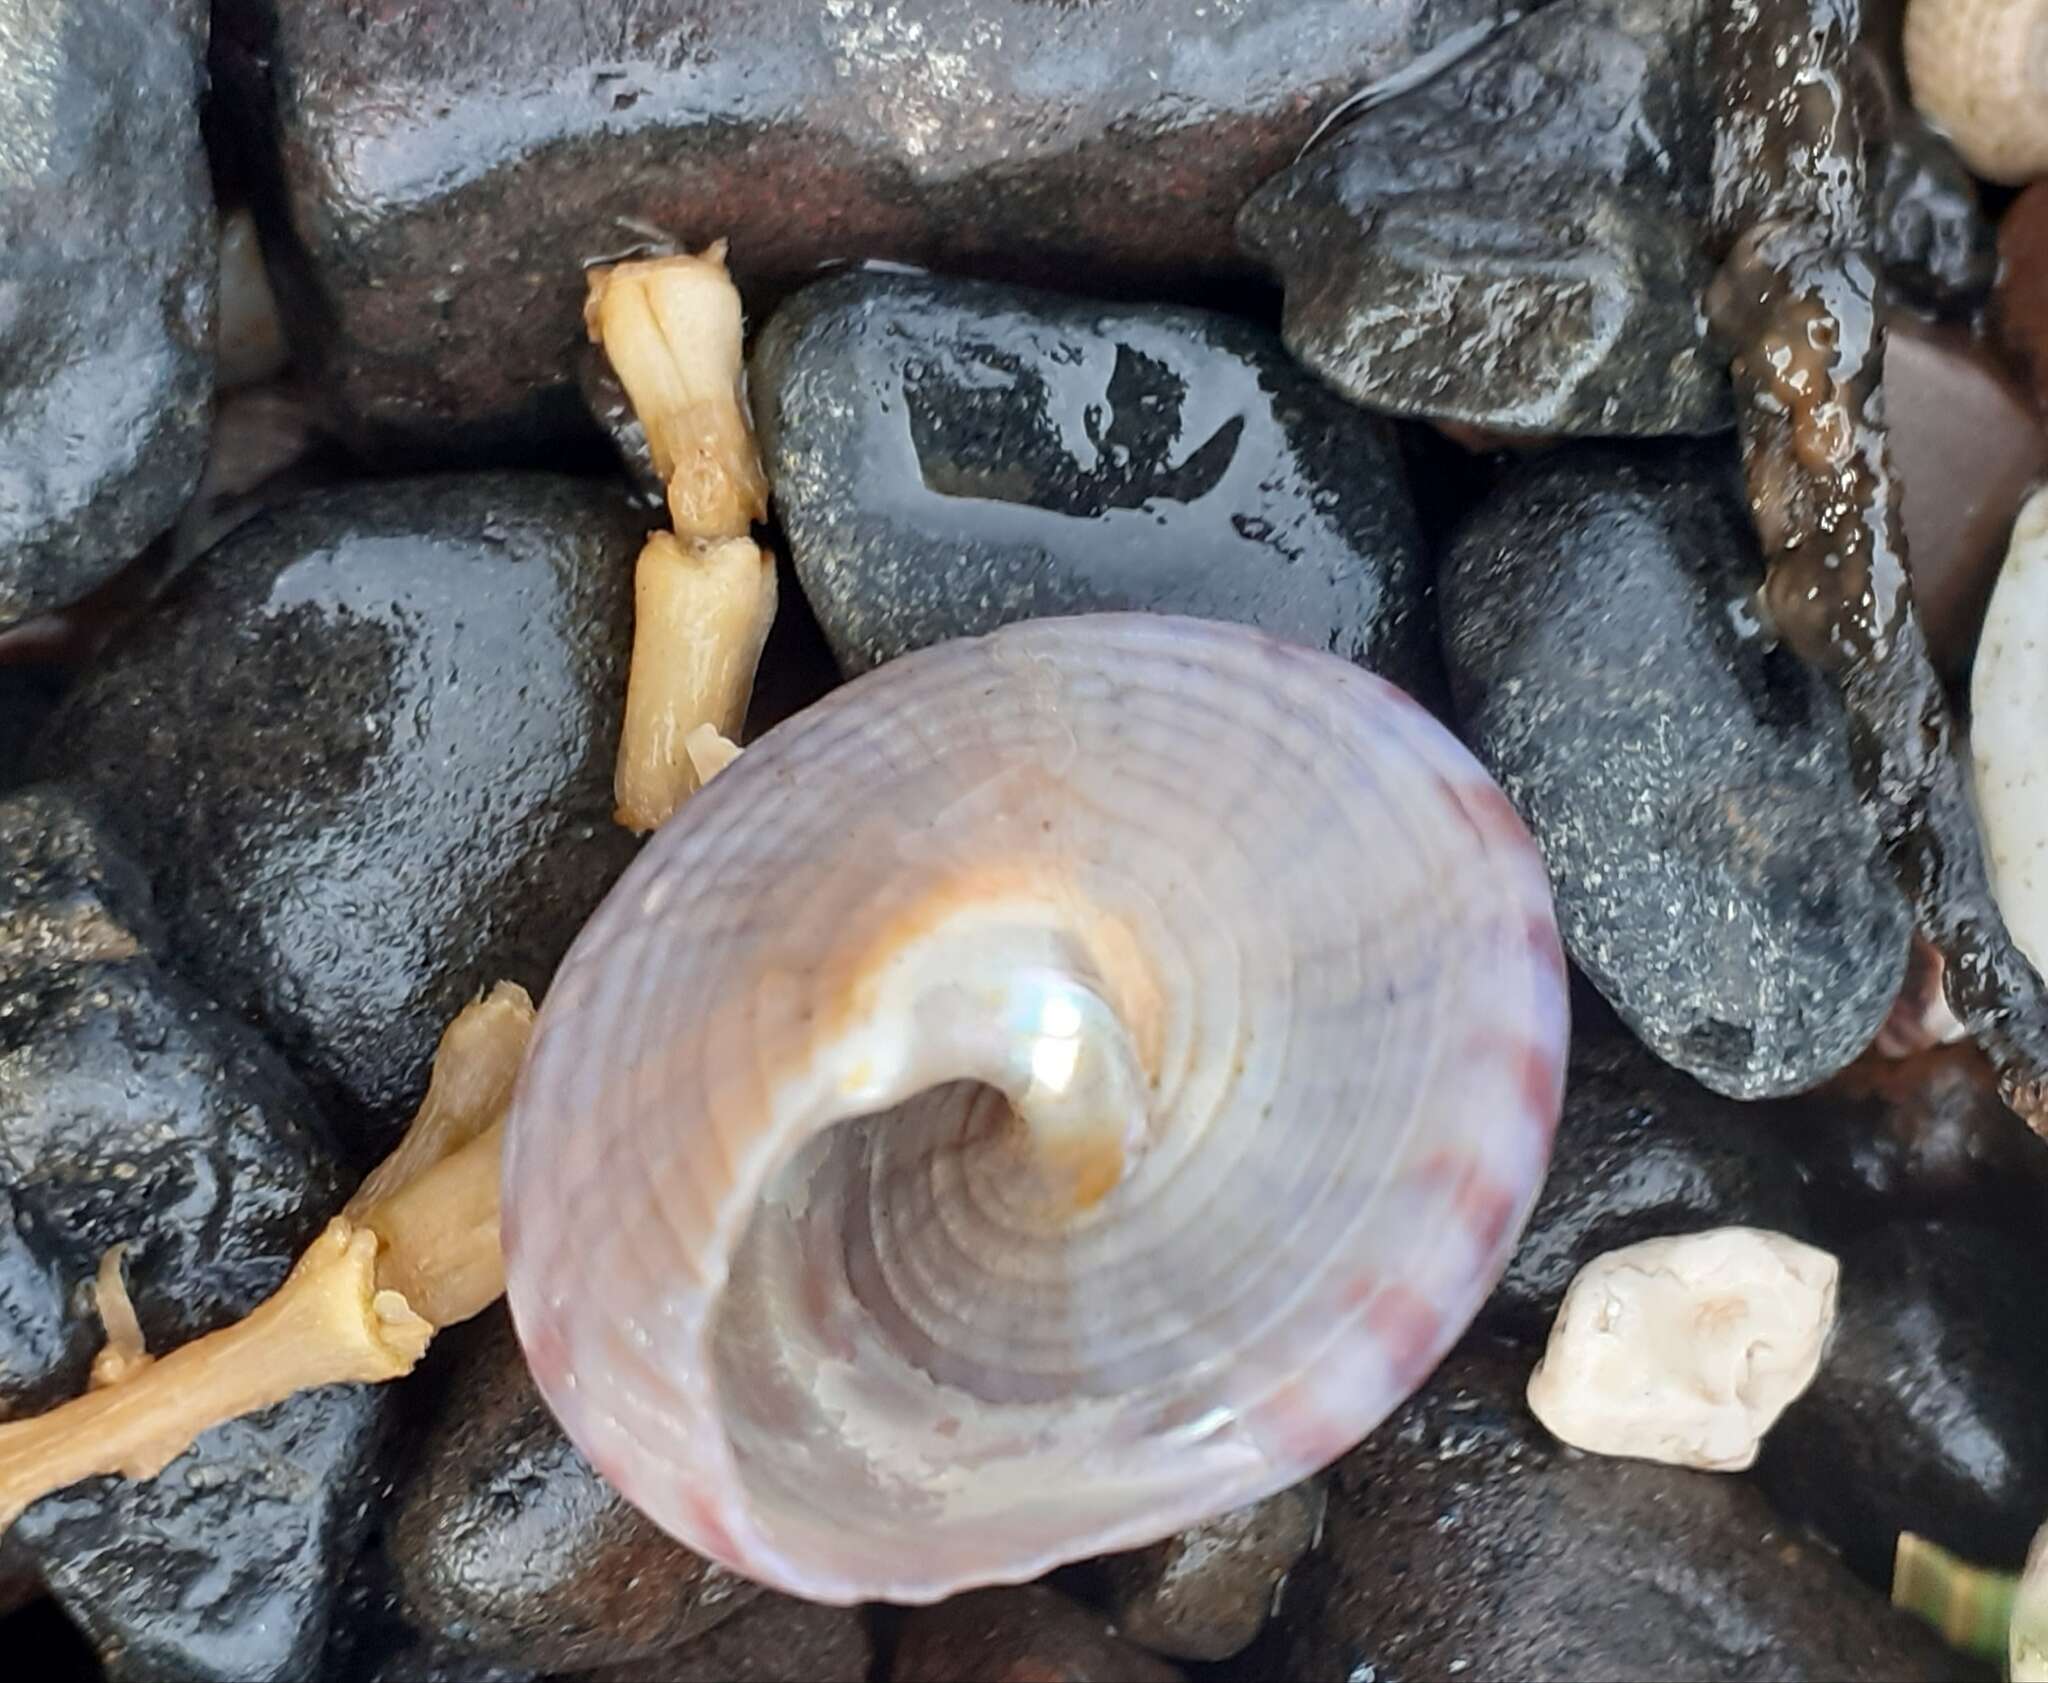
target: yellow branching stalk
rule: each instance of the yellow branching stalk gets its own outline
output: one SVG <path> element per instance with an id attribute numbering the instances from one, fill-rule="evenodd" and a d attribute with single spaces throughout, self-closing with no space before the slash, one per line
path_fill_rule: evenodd
<path id="1" fill-rule="evenodd" d="M 775 559 L 746 536 L 767 511 L 768 483 L 754 441 L 743 394 L 743 311 L 719 242 L 704 252 L 623 263 L 590 271 L 585 316 L 590 336 L 603 347 L 647 435 L 656 470 L 665 480 L 673 530 L 650 537 L 636 565 L 634 641 L 615 784 L 618 822 L 640 833 L 658 827 L 706 778 L 688 744 L 705 725 L 730 742 L 738 739 L 777 602 Z"/>
<path id="2" fill-rule="evenodd" d="M 498 1217 L 498 1180 L 503 1118 L 535 1014 L 524 990 L 503 984 L 459 1014 L 441 1038 L 426 1099 L 401 1143 L 299 1259 L 277 1291 L 243 1319 L 158 1358 L 150 1356 L 120 1274 L 121 1246 L 104 1258 L 95 1288 L 106 1337 L 88 1393 L 40 1416 L 0 1425 L 0 1532 L 38 1498 L 84 1478 L 112 1473 L 152 1478 L 210 1428 L 321 1385 L 392 1380 L 410 1372 L 438 1329 L 477 1314 L 505 1289 Z"/>

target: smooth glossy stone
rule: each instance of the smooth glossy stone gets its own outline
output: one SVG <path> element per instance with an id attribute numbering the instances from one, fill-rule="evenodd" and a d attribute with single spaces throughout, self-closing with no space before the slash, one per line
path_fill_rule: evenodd
<path id="1" fill-rule="evenodd" d="M 2029 187 L 2008 207 L 1998 226 L 1999 267 L 1992 312 L 2000 337 L 2029 377 L 2037 404 L 2048 409 L 2048 180 Z"/>
<path id="2" fill-rule="evenodd" d="M 2003 366 L 1960 329 L 1942 328 L 1897 314 L 1888 322 L 1884 369 L 1885 415 L 1900 492 L 1909 570 L 1932 654 L 1945 673 L 1960 673 L 1973 651 L 2019 507 L 2030 489 L 2048 474 L 2048 432 L 2028 395 Z"/>
<path id="3" fill-rule="evenodd" d="M 1964 1222 L 1896 1222 L 1843 1247 L 1837 1323 L 1830 1350 L 1812 1387 L 1780 1418 L 1757 1470 L 1775 1502 L 1789 1515 L 1814 1527 L 1872 1584 L 1889 1583 L 1897 1534 L 1907 1528 L 1976 1563 L 2017 1571 L 2048 1507 L 2048 1413 L 2039 1405 L 2048 1387 L 2048 1331 L 2038 1311 L 2042 1255 L 2037 1229 L 2026 1244 L 1999 1230 Z"/>
<path id="4" fill-rule="evenodd" d="M 799 282 L 826 262 L 878 258 L 1156 294 L 1191 281 L 1242 279 L 1230 225 L 1247 192 L 1293 156 L 1323 114 L 1359 85 L 1407 63 L 1441 36 L 1502 11 L 1505 0 L 1221 0 L 1199 6 L 1101 0 L 1078 6 L 1034 0 L 536 0 L 488 15 L 401 0 L 237 0 L 224 10 L 256 145 L 273 98 L 289 220 L 306 258 L 285 297 L 320 334 L 322 375 L 357 435 L 559 427 L 579 354 L 584 262 L 667 239 L 696 245 L 730 236 L 735 270 L 752 300 Z"/>
<path id="5" fill-rule="evenodd" d="M 488 1329 L 466 1350 L 421 1450 L 419 1466 L 390 1518 L 389 1548 L 402 1598 L 413 1621 L 443 1641 L 490 1659 L 565 1671 L 665 1654 L 711 1628 L 758 1593 L 758 1587 L 700 1559 L 657 1529 L 596 1473 L 564 1436 L 535 1389 L 506 1316 L 494 1311 Z"/>
<path id="6" fill-rule="evenodd" d="M 630 631 L 632 564 L 646 519 L 611 487 L 551 476 L 494 474 L 364 483 L 314 494 L 254 518 L 185 575 L 79 683 L 37 743 L 38 769 L 82 790 L 143 862 L 182 962 L 226 1004 L 261 1023 L 333 1101 L 361 1157 L 380 1155 L 422 1094 L 436 1039 L 460 1007 L 496 980 L 515 980 L 539 998 L 556 960 L 635 848 L 613 821 L 612 781 Z"/>
<path id="7" fill-rule="evenodd" d="M 1089 303 L 993 284 L 871 273 L 824 281 L 786 304 L 763 335 L 750 365 L 760 435 L 799 579 L 843 668 L 854 673 L 913 649 L 1034 617 L 1126 609 L 1230 620 L 1354 660 L 1413 690 L 1438 683 L 1417 526 L 1391 430 L 1327 392 L 1292 364 L 1274 337 L 1243 322 L 1197 311 Z"/>
<path id="8" fill-rule="evenodd" d="M 198 126 L 208 22 L 204 0 L 68 0 L 60 5 L 8 4 L 0 13 L 0 627 L 87 596 L 171 525 L 201 475 L 212 387 L 217 252 L 212 197 Z"/>
<path id="9" fill-rule="evenodd" d="M 899 1633 L 890 1683 L 960 1683 L 964 1679 L 999 1679 L 1019 1683 L 1041 1678 L 1056 1683 L 1176 1683 L 1184 1675 L 1176 1668 L 1120 1640 L 1105 1620 L 1044 1585 L 972 1591 L 910 1614 Z"/>
<path id="10" fill-rule="evenodd" d="M 240 1317 L 268 1295 L 344 1194 L 311 1097 L 249 1028 L 172 974 L 140 873 L 68 798 L 37 788 L 0 799 L 0 1159 L 9 1171 L 0 1192 L 0 1416 L 40 1410 L 82 1390 L 103 1335 L 88 1288 L 107 1249 L 125 1244 L 124 1275 L 149 1347 L 159 1353 Z M 297 1680 L 320 1653 L 340 1573 L 360 1537 L 385 1393 L 331 1386 L 213 1429 L 153 1480 L 89 1479 L 32 1505 L 11 1532 L 117 1679 Z"/>
<path id="11" fill-rule="evenodd" d="M 765 1592 L 709 1632 L 671 1652 L 579 1673 L 563 1683 L 867 1683 L 874 1671 L 874 1648 L 864 1611 L 809 1603 Z"/>
<path id="12" fill-rule="evenodd" d="M 1972 1672 L 1925 1627 L 1889 1606 L 1830 1555 L 1778 1519 L 1747 1479 L 1583 1454 L 1556 1443 L 1527 1412 L 1522 1391 L 1535 1356 L 1528 1349 L 1475 1341 L 1451 1357 L 1422 1392 L 1333 1470 L 1326 1538 L 1268 1639 L 1234 1664 L 1247 1679 L 1537 1678 L 1622 1683 L 1664 1676 L 1704 1683 L 1906 1683 L 1952 1683 Z"/>

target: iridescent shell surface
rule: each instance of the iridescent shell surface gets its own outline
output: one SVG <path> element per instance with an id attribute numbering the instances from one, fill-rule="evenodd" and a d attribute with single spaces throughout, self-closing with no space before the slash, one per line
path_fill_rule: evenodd
<path id="1" fill-rule="evenodd" d="M 917 1602 L 1153 1539 L 1293 1483 L 1354 1445 L 1418 1384 L 1471 1320 L 1503 1265 L 1542 1180 L 1562 1090 L 1566 981 L 1542 863 L 1506 799 L 1459 743 L 1402 692 L 1341 661 L 1230 626 L 1148 615 L 1036 621 L 913 654 L 854 681 L 752 746 L 654 837 L 576 942 L 546 998 L 510 1122 L 503 1204 L 511 1306 L 535 1378 L 574 1441 L 630 1500 L 691 1547 L 791 1594 Z"/>

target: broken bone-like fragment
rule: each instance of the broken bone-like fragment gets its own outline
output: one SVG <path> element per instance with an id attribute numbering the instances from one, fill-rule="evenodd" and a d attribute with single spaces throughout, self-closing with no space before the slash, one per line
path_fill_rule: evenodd
<path id="1" fill-rule="evenodd" d="M 148 1355 L 121 1277 L 119 1246 L 103 1261 L 96 1289 L 108 1343 L 94 1366 L 92 1391 L 41 1415 L 0 1425 L 0 1533 L 32 1502 L 81 1479 L 108 1473 L 151 1478 L 212 1427 L 327 1383 L 388 1381 L 410 1372 L 438 1328 L 477 1314 L 505 1290 L 498 1213 L 502 1120 L 535 1014 L 523 989 L 504 984 L 460 1013 L 441 1039 L 426 1101 L 399 1147 L 297 1261 L 281 1286 L 248 1316 L 159 1358 Z"/>
<path id="2" fill-rule="evenodd" d="M 709 723 L 699 725 L 686 736 L 684 746 L 700 787 L 735 761 L 741 753 L 740 746 Z"/>
<path id="3" fill-rule="evenodd" d="M 757 452 L 743 392 L 743 316 L 740 298 L 725 268 L 725 243 L 720 241 L 698 256 L 674 255 L 591 269 L 584 317 L 590 338 L 602 346 L 648 438 L 653 465 L 666 486 L 673 529 L 686 539 L 739 536 L 767 514 L 768 482 Z"/>
<path id="4" fill-rule="evenodd" d="M 766 516 L 768 487 L 745 407 L 742 302 L 728 274 L 721 241 L 699 256 L 678 255 L 591 270 L 585 314 L 590 337 L 602 346 L 647 436 L 653 465 L 665 482 L 674 532 L 653 535 L 636 566 L 634 636 L 625 715 L 615 775 L 618 823 L 639 833 L 656 828 L 707 778 L 686 744 L 705 725 L 732 742 L 739 736 L 778 596 L 774 558 L 746 540 L 752 524 Z"/>
<path id="5" fill-rule="evenodd" d="M 707 725 L 720 736 L 736 741 L 742 731 L 756 672 L 776 610 L 778 591 L 775 559 L 745 537 L 688 543 L 661 531 L 650 537 L 637 563 L 633 649 L 615 783 L 619 823 L 640 833 L 658 827 L 704 780 L 687 745 L 693 734 Z"/>
<path id="6" fill-rule="evenodd" d="M 1528 1382 L 1529 1407 L 1549 1431 L 1568 1444 L 1593 1452 L 1718 1471 L 1740 1471 L 1754 1464 L 1764 1433 L 1814 1378 L 1834 1316 L 1838 1265 L 1831 1255 L 1774 1232 L 1730 1227 L 1631 1245 L 1599 1257 L 1582 1269 L 1565 1294 L 1544 1355 Z"/>
<path id="7" fill-rule="evenodd" d="M 1972 675 L 1971 747 L 1974 791 L 1994 895 L 2015 945 L 2038 968 L 2048 967 L 2048 742 L 2044 742 L 2042 722 L 2048 713 L 2048 567 L 2048 487 L 2035 492 L 2021 508 L 1990 602 Z"/>

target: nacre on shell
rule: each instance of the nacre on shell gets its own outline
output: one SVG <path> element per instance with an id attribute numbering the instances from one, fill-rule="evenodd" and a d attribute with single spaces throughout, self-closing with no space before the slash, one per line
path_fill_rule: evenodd
<path id="1" fill-rule="evenodd" d="M 577 940 L 546 998 L 508 1124 L 503 1230 L 513 1317 L 537 1383 L 572 1439 L 623 1493 L 681 1541 L 753 1578 L 817 1601 L 921 1601 L 1152 1540 L 1295 1483 L 1354 1444 L 1414 1388 L 1470 1321 L 1503 1265 L 1543 1177 L 1561 1094 L 1567 1015 L 1564 967 L 1542 864 L 1508 801 L 1458 742 L 1403 693 L 1345 662 L 1234 627 L 1162 616 L 1110 615 L 1032 622 L 911 654 L 847 685 L 757 742 L 655 835 Z"/>

